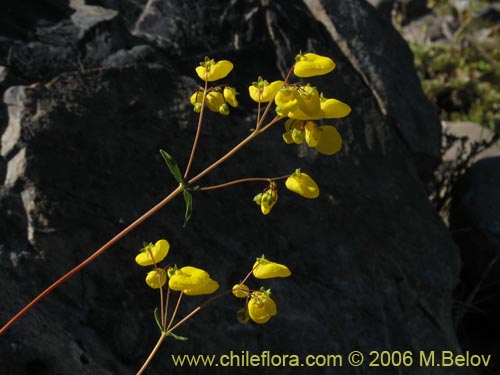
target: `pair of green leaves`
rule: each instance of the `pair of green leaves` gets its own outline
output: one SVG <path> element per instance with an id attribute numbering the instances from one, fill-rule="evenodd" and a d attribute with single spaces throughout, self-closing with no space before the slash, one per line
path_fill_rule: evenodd
<path id="1" fill-rule="evenodd" d="M 192 197 L 191 193 L 187 189 L 185 183 L 180 170 L 177 164 L 171 155 L 165 151 L 161 149 L 160 153 L 162 156 L 170 171 L 178 183 L 182 186 L 183 190 L 183 195 L 185 202 L 186 206 L 184 227 L 191 217 L 192 213 Z"/>

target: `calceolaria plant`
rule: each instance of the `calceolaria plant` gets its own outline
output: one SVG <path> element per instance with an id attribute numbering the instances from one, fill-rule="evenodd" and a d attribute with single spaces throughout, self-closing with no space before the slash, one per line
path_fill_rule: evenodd
<path id="1" fill-rule="evenodd" d="M 342 144 L 341 134 L 333 125 L 322 123 L 347 116 L 351 110 L 348 105 L 334 98 L 326 98 L 319 89 L 301 79 L 327 74 L 334 70 L 335 64 L 331 58 L 311 53 L 301 54 L 297 56 L 286 77 L 281 80 L 270 81 L 260 77 L 248 87 L 247 93 L 257 106 L 256 124 L 249 134 L 224 155 L 196 175 L 190 174 L 201 136 L 205 109 L 227 117 L 238 105 L 237 89 L 221 81 L 233 70 L 233 64 L 226 60 L 216 61 L 207 57 L 194 71 L 204 84 L 194 90 L 188 99 L 198 115 L 198 121 L 189 159 L 183 172 L 172 156 L 164 150 L 160 152 L 169 170 L 179 185 L 161 201 L 123 230 L 77 266 L 61 277 L 35 298 L 0 329 L 0 334 L 4 333 L 24 314 L 53 290 L 88 265 L 111 246 L 179 195 L 183 196 L 186 205 L 184 225 L 191 219 L 193 196 L 205 191 L 225 188 L 242 183 L 258 183 L 263 185 L 253 199 L 264 216 L 269 214 L 278 201 L 278 192 L 283 180 L 286 189 L 308 199 L 319 197 L 320 190 L 314 179 L 307 173 L 299 169 L 278 177 L 247 177 L 206 187 L 199 181 L 216 168 L 227 161 L 250 142 L 278 123 L 283 121 L 284 131 L 282 138 L 288 144 L 305 144 L 321 154 L 332 155 L 340 151 Z M 176 333 L 177 329 L 203 309 L 209 303 L 223 296 L 231 294 L 243 300 L 242 308 L 235 314 L 241 323 L 251 321 L 257 324 L 267 323 L 278 314 L 278 308 L 270 289 L 260 285 L 258 289 L 252 289 L 246 284 L 252 276 L 256 279 L 285 278 L 292 275 L 287 266 L 269 260 L 263 256 L 258 258 L 247 275 L 230 289 L 220 292 L 220 284 L 210 276 L 210 271 L 192 265 L 178 266 L 170 262 L 162 266 L 169 253 L 170 243 L 164 238 L 152 243 L 144 243 L 139 253 L 135 257 L 135 262 L 142 267 L 148 267 L 144 280 L 148 287 L 159 291 L 159 306 L 153 313 L 160 331 L 160 336 L 156 345 L 137 374 L 143 373 L 167 337 L 182 340 L 188 339 Z M 179 307 L 184 298 L 200 298 L 211 295 L 185 317 L 178 318 Z M 293 74 L 299 79 L 295 82 L 291 81 Z M 170 302 L 176 298 L 175 305 Z"/>

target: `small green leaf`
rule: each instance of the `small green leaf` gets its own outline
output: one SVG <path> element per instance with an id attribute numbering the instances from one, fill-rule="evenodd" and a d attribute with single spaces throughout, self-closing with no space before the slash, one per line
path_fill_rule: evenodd
<path id="1" fill-rule="evenodd" d="M 157 306 L 154 311 L 154 314 L 155 320 L 161 332 L 162 330 L 163 332 L 163 328 L 161 324 L 161 319 L 160 312 Z"/>
<path id="2" fill-rule="evenodd" d="M 192 214 L 192 196 L 190 192 L 188 190 L 184 189 L 183 191 L 183 195 L 185 200 L 186 206 L 185 217 L 184 228 L 190 219 Z"/>
<path id="3" fill-rule="evenodd" d="M 182 341 L 187 341 L 188 339 L 188 337 L 180 336 L 175 334 L 171 332 L 170 333 L 169 331 L 168 336 L 172 336 L 174 339 Z"/>
<path id="4" fill-rule="evenodd" d="M 180 170 L 176 162 L 175 161 L 172 156 L 165 151 L 161 149 L 160 148 L 160 153 L 165 161 L 170 171 L 178 183 L 183 183 L 182 175 Z"/>

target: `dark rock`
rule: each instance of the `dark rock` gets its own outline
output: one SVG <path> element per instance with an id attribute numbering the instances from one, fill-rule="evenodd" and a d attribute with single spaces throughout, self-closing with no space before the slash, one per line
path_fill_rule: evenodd
<path id="1" fill-rule="evenodd" d="M 359 348 L 367 355 L 371 350 L 460 351 L 454 330 L 452 293 L 458 281 L 459 255 L 444 225 L 431 206 L 421 178 L 439 156 L 440 124 L 422 94 L 407 46 L 389 24 L 381 22 L 364 0 L 345 2 L 309 1 L 269 2 L 197 2 L 149 0 L 136 23 L 136 38 L 129 46 L 120 31 L 121 15 L 95 25 L 77 44 L 80 53 L 90 40 L 99 52 L 92 63 L 112 66 L 63 72 L 67 65 L 58 65 L 59 75 L 35 84 L 9 89 L 9 124 L 2 139 L 2 152 L 10 165 L 2 208 L 9 206 L 13 213 L 0 221 L 0 228 L 10 235 L 1 243 L 0 294 L 0 322 L 5 322 L 43 288 L 89 254 L 177 186 L 157 151 L 162 147 L 174 156 L 181 168 L 186 165 L 197 120 L 188 99 L 200 82 L 195 80 L 194 66 L 206 55 L 233 60 L 236 68 L 226 80 L 236 86 L 241 104 L 228 118 L 208 113 L 193 169 L 196 173 L 229 150 L 255 126 L 255 104 L 246 98 L 247 86 L 260 75 L 270 80 L 280 78 L 300 49 L 331 55 L 338 65 L 333 74 L 310 80 L 329 96 L 348 102 L 354 110 L 347 118 L 333 121 L 345 139 L 342 153 L 332 157 L 321 156 L 307 148 L 287 145 L 281 141 L 282 124 L 253 142 L 228 163 L 199 181 L 203 187 L 243 177 L 284 175 L 300 167 L 316 179 L 322 191 L 317 200 L 305 200 L 280 186 L 280 200 L 269 216 L 263 216 L 251 199 L 265 184 L 237 185 L 225 191 L 194 192 L 194 216 L 183 229 L 183 199 L 174 201 L 40 303 L 2 337 L 0 344 L 0 367 L 6 375 L 45 371 L 49 373 L 106 374 L 134 374 L 159 335 L 152 312 L 157 303 L 157 293 L 144 286 L 145 272 L 132 261 L 143 242 L 166 238 L 172 243 L 168 262 L 206 268 L 225 290 L 241 279 L 259 255 L 288 264 L 294 274 L 291 279 L 263 281 L 261 285 L 272 288 L 279 314 L 264 326 L 238 324 L 234 316 L 243 303 L 232 298 L 217 300 L 177 333 L 190 337 L 185 343 L 168 340 L 151 366 L 150 373 L 175 372 L 170 354 L 225 354 L 235 351 L 308 354 L 343 353 Z M 168 64 L 139 63 L 140 57 L 161 61 L 145 44 L 147 40 L 168 57 Z M 102 26 L 124 43 L 110 43 L 91 33 Z M 386 368 L 359 367 L 358 373 L 386 374 Z M 424 368 L 426 374 L 446 374 L 445 368 Z M 332 368 L 315 368 L 315 374 L 332 374 Z M 422 368 L 410 367 L 404 374 L 423 374 Z M 198 367 L 183 367 L 183 374 L 199 373 Z M 261 367 L 261 374 L 276 373 L 273 367 Z M 455 374 L 471 374 L 468 368 L 455 368 Z M 204 299 L 185 299 L 191 308 Z M 280 373 L 296 373 L 295 369 L 285 366 Z M 246 368 L 232 369 L 237 373 L 248 373 Z M 428 157 L 420 170 L 416 163 Z M 30 44 L 18 41 L 16 49 Z M 253 289 L 262 286 L 252 280 Z"/>
<path id="2" fill-rule="evenodd" d="M 397 12 L 402 18 L 403 23 L 405 24 L 409 22 L 422 16 L 430 11 L 427 5 L 427 0 L 368 0 L 366 1 L 375 7 L 382 16 L 388 20 L 391 20 L 393 12 Z"/>
<path id="3" fill-rule="evenodd" d="M 115 67 L 122 66 L 131 65 L 139 63 L 152 62 L 157 62 L 161 63 L 164 57 L 156 50 L 152 47 L 147 45 L 140 45 L 134 47 L 129 50 L 120 50 L 115 53 L 104 60 L 101 64 L 102 66 L 111 67 Z"/>
<path id="4" fill-rule="evenodd" d="M 464 266 L 461 273 L 462 283 L 457 291 L 457 296 L 462 302 L 461 307 L 458 311 L 461 342 L 465 350 L 486 353 L 496 353 L 500 327 L 498 320 L 500 309 L 499 299 L 500 293 L 500 157 L 482 159 L 476 162 L 455 186 L 450 214 L 450 228 L 454 234 L 454 238 L 460 248 Z M 500 371 L 500 361 L 493 356 L 493 362 L 488 371 Z"/>

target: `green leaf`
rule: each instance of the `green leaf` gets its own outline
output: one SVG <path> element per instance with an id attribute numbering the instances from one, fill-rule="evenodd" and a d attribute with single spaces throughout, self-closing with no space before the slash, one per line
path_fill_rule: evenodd
<path id="1" fill-rule="evenodd" d="M 161 324 L 161 319 L 160 312 L 157 306 L 154 311 L 154 314 L 155 320 L 161 332 L 162 330 L 163 332 L 163 328 Z"/>
<path id="2" fill-rule="evenodd" d="M 183 183 L 183 180 L 181 172 L 177 164 L 171 155 L 169 154 L 165 151 L 161 149 L 160 148 L 160 153 L 165 161 L 170 171 L 178 183 Z"/>
<path id="3" fill-rule="evenodd" d="M 192 196 L 190 192 L 188 190 L 184 189 L 183 192 L 184 199 L 186 204 L 185 219 L 184 226 L 184 228 L 191 217 L 192 213 Z"/>
<path id="4" fill-rule="evenodd" d="M 188 337 L 180 336 L 175 334 L 171 332 L 170 333 L 169 331 L 168 336 L 172 336 L 174 339 L 182 341 L 187 341 L 188 339 Z"/>

